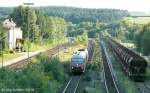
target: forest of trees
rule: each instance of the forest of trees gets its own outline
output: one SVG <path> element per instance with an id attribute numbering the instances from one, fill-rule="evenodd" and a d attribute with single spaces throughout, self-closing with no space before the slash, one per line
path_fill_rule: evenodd
<path id="1" fill-rule="evenodd" d="M 62 7 L 52 6 L 50 7 L 38 7 L 39 10 L 44 12 L 46 14 L 50 16 L 56 16 L 64 18 L 67 21 L 71 21 L 71 22 L 76 24 L 82 22 L 88 22 L 86 21 L 94 22 L 98 21 L 105 22 L 111 22 L 119 20 L 126 16 L 129 16 L 129 14 L 127 10 L 111 9 L 91 9 L 83 8 L 67 7 Z"/>
<path id="2" fill-rule="evenodd" d="M 102 28 L 104 24 L 103 22 L 108 21 L 110 22 L 114 20 L 119 20 L 123 17 L 128 15 L 128 12 L 126 11 L 121 10 L 103 9 L 85 9 L 79 8 L 61 7 L 47 7 L 29 8 L 21 6 L 20 6 L 16 8 L 15 8 L 11 14 L 10 13 L 10 18 L 14 18 L 12 19 L 18 24 L 16 25 L 20 26 L 23 31 L 23 37 L 26 38 L 27 36 L 27 26 L 29 26 L 30 37 L 31 39 L 29 40 L 36 42 L 43 39 L 48 39 L 52 40 L 53 39 L 57 39 L 56 37 L 62 36 L 68 33 L 68 36 L 74 36 L 81 35 L 85 32 L 89 34 L 87 35 L 90 37 L 95 37 L 97 32 L 99 32 Z M 74 15 L 77 18 L 79 19 L 74 19 Z M 78 23 L 79 24 L 74 24 L 74 23 Z M 68 28 L 68 32 L 66 32 L 67 30 Z M 29 25 L 27 24 L 28 22 L 29 24 Z M 74 22 L 77 21 L 79 22 Z M 29 16 L 28 14 L 29 12 Z M 110 14 L 111 12 L 111 16 Z M 29 19 L 29 23 L 28 21 Z"/>
<path id="3" fill-rule="evenodd" d="M 89 38 L 95 38 L 97 33 L 98 33 L 104 29 L 104 26 L 107 25 L 101 22 L 97 21 L 98 22 L 80 22 L 80 23 L 75 25 L 71 24 L 69 25 L 68 30 L 68 34 L 66 35 L 73 37 L 78 35 L 82 35 L 85 31 L 86 32 Z"/>
<path id="4" fill-rule="evenodd" d="M 66 23 L 64 19 L 62 18 L 54 17 L 50 17 L 35 9 L 20 6 L 20 7 L 15 8 L 11 15 L 10 16 L 17 24 L 17 26 L 21 27 L 21 28 L 23 31 L 23 37 L 27 39 L 28 27 L 29 29 L 30 40 L 36 42 L 42 39 L 47 39 L 51 40 L 58 39 L 58 38 L 60 35 L 62 39 L 64 35 L 65 37 L 65 33 L 67 29 Z"/>
<path id="5" fill-rule="evenodd" d="M 150 34 L 150 23 L 146 24 L 137 24 L 127 20 L 124 20 L 120 21 L 120 22 L 107 25 L 105 28 L 107 28 L 107 32 L 112 36 L 118 39 L 124 41 L 122 42 L 126 42 L 130 41 L 132 42 L 136 45 L 137 49 L 136 47 L 137 51 L 138 51 L 142 53 L 144 54 L 142 55 L 149 55 L 150 53 L 150 36 L 149 38 Z"/>
<path id="6" fill-rule="evenodd" d="M 0 17 L 1 20 L 7 16 L 8 17 L 12 18 L 23 31 L 23 37 L 26 38 L 27 36 L 28 27 L 29 25 L 30 39 L 30 40 L 36 42 L 43 39 L 51 39 L 51 40 L 55 38 L 66 34 L 67 28 L 68 30 L 67 35 L 70 36 L 76 36 L 81 34 L 81 35 L 85 32 L 87 32 L 89 37 L 95 37 L 96 33 L 101 29 L 101 25 L 105 22 L 110 22 L 117 21 L 121 19 L 126 16 L 130 16 L 129 15 L 128 11 L 124 10 L 110 9 L 87 9 L 83 8 L 65 7 L 58 7 L 54 6 L 48 7 L 37 7 L 29 8 L 21 6 L 14 8 L 9 8 L 1 7 L 1 15 L 3 15 L 3 17 Z M 29 19 L 29 23 L 28 21 Z M 59 31 L 59 35 L 58 33 Z"/>
<path id="7" fill-rule="evenodd" d="M 143 25 L 140 31 L 136 33 L 136 38 L 135 39 L 139 52 L 140 50 L 143 54 L 148 55 L 150 55 L 150 23 L 147 24 L 144 25 L 144 27 Z"/>
<path id="8" fill-rule="evenodd" d="M 13 9 L 14 8 L 6 7 L 0 7 L 0 21 L 3 21 L 5 17 L 6 19 L 9 15 L 10 14 L 12 13 Z"/>
<path id="9" fill-rule="evenodd" d="M 83 8 L 67 7 L 61 7 L 55 6 L 52 6 L 48 7 L 34 7 L 34 8 L 39 10 L 44 12 L 43 13 L 49 16 L 55 17 L 59 17 L 63 18 L 67 21 L 70 21 L 75 24 L 82 22 L 88 21 L 93 22 L 99 21 L 104 22 L 110 22 L 119 20 L 126 16 L 129 16 L 129 12 L 127 10 L 111 9 L 91 9 Z M 10 14 L 11 14 L 14 8 L 0 7 L 0 19 L 2 19 L 6 17 Z"/>

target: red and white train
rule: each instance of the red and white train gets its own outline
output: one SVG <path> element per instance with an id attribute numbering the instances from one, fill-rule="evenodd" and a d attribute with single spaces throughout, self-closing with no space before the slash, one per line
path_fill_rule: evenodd
<path id="1" fill-rule="evenodd" d="M 71 72 L 75 73 L 76 72 L 84 72 L 86 67 L 86 62 L 87 62 L 89 57 L 88 52 L 88 50 L 86 49 L 80 49 L 74 54 L 73 55 L 71 59 L 71 65 L 70 63 L 71 71 Z"/>

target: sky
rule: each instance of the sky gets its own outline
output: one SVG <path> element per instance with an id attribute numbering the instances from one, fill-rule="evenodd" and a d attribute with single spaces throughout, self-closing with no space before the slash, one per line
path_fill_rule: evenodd
<path id="1" fill-rule="evenodd" d="M 7 6 L 16 6 L 23 5 L 23 3 L 29 3 L 27 2 L 34 3 L 34 6 L 70 6 L 74 7 L 89 8 L 106 8 L 117 9 L 121 9 L 131 11 L 149 12 L 150 12 L 150 0 L 0 0 L 0 6 L 4 7 Z"/>

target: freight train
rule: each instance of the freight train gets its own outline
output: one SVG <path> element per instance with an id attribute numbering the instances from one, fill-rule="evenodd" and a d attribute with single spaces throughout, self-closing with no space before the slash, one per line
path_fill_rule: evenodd
<path id="1" fill-rule="evenodd" d="M 123 69 L 126 73 L 132 80 L 139 81 L 143 81 L 146 75 L 146 73 L 147 61 L 142 57 L 136 53 L 129 49 L 123 46 L 112 39 L 111 38 L 107 38 L 107 40 L 106 41 L 113 51 L 113 52 L 115 55 L 115 57 L 119 59 L 123 67 Z"/>

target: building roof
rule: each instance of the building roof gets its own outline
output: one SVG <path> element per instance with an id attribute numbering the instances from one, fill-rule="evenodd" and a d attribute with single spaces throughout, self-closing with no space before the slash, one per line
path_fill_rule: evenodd
<path id="1" fill-rule="evenodd" d="M 8 19 L 5 19 L 2 24 L 4 25 L 2 26 L 8 29 L 10 29 L 16 27 L 16 26 L 15 22 L 11 19 L 12 20 Z"/>

